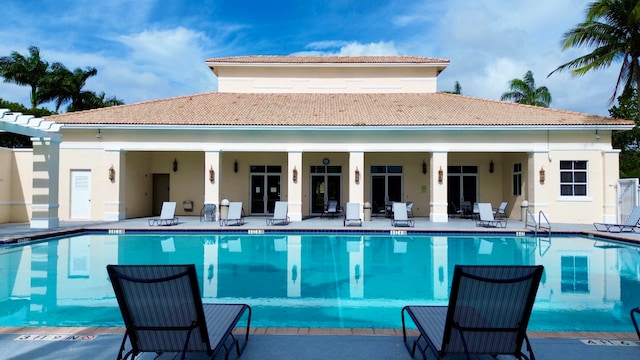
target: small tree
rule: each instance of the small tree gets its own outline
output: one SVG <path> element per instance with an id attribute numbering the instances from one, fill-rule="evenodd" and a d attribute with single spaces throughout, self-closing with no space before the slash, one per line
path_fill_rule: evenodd
<path id="1" fill-rule="evenodd" d="M 543 107 L 549 107 L 552 99 L 547 86 L 537 87 L 536 86 L 532 71 L 528 70 L 522 79 L 514 79 L 509 82 L 509 91 L 502 94 L 501 100 L 512 101 L 517 103 Z"/>
<path id="2" fill-rule="evenodd" d="M 618 105 L 609 109 L 610 116 L 614 118 L 634 120 L 636 124 L 632 130 L 614 132 L 612 138 L 612 143 L 613 147 L 621 150 L 620 155 L 620 178 L 633 178 L 640 177 L 640 113 L 637 108 L 638 96 L 636 89 L 630 91 L 626 91 L 623 95 L 618 97 Z"/>

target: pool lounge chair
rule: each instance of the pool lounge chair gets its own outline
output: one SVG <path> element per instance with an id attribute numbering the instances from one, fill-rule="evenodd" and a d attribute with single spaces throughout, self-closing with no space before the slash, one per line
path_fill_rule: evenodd
<path id="1" fill-rule="evenodd" d="M 200 214 L 200 221 L 215 221 L 216 219 L 216 205 L 211 203 L 205 203 L 202 208 Z"/>
<path id="2" fill-rule="evenodd" d="M 640 206 L 636 206 L 626 220 L 625 224 L 601 223 L 593 223 L 595 229 L 599 231 L 615 233 L 628 232 L 636 232 L 640 231 Z"/>
<path id="3" fill-rule="evenodd" d="M 234 225 L 244 225 L 244 220 L 242 206 L 242 202 L 229 202 L 229 205 L 227 219 L 221 219 L 219 223 L 223 226 Z"/>
<path id="4" fill-rule="evenodd" d="M 288 202 L 281 201 L 277 201 L 275 204 L 273 217 L 266 219 L 266 225 L 274 225 L 276 224 L 281 225 L 289 225 L 290 219 L 288 216 Z"/>
<path id="5" fill-rule="evenodd" d="M 479 217 L 476 221 L 476 226 L 481 227 L 499 227 L 506 228 L 507 222 L 506 220 L 498 219 L 494 219 L 492 208 L 490 203 L 477 203 L 478 207 Z"/>
<path id="6" fill-rule="evenodd" d="M 496 209 L 494 211 L 494 217 L 497 218 L 507 218 L 506 211 L 507 205 L 508 207 L 508 202 L 501 202 L 500 206 Z"/>
<path id="7" fill-rule="evenodd" d="M 393 218 L 391 221 L 392 226 L 396 227 L 399 226 L 405 226 L 412 227 L 415 225 L 415 221 L 413 219 L 409 219 L 407 213 L 407 208 L 406 203 L 400 202 L 393 202 Z"/>
<path id="8" fill-rule="evenodd" d="M 178 218 L 175 216 L 176 202 L 163 202 L 162 208 L 161 212 L 160 217 L 156 218 L 148 219 L 149 226 L 170 226 L 178 224 Z"/>
<path id="9" fill-rule="evenodd" d="M 408 201 L 406 204 L 406 208 L 408 216 L 409 217 L 414 217 L 413 212 L 414 201 Z"/>
<path id="10" fill-rule="evenodd" d="M 638 319 L 640 316 L 640 307 L 639 307 L 632 309 L 630 313 L 631 319 L 637 334 L 637 335 L 640 340 L 640 328 L 638 324 Z"/>
<path id="11" fill-rule="evenodd" d="M 338 216 L 339 212 L 338 213 L 337 202 L 336 200 L 329 200 L 327 207 L 323 213 L 321 214 L 321 218 L 325 216 L 331 217 L 332 218 Z"/>
<path id="12" fill-rule="evenodd" d="M 360 217 L 360 204 L 356 203 L 348 202 L 346 205 L 346 209 L 343 224 L 345 226 L 349 225 L 353 225 L 362 226 L 362 220 Z"/>
<path id="13" fill-rule="evenodd" d="M 425 360 L 427 351 L 439 358 L 449 355 L 456 355 L 470 359 L 472 355 L 511 355 L 519 359 L 534 359 L 533 351 L 526 334 L 528 323 L 543 270 L 543 266 L 473 266 L 455 265 L 448 306 L 404 306 L 401 311 L 404 344 L 413 358 L 417 349 Z M 406 314 L 418 328 L 419 336 L 413 341 L 408 340 L 406 327 L 407 323 Z M 522 347 L 526 344 L 526 355 Z"/>
<path id="14" fill-rule="evenodd" d="M 248 342 L 251 316 L 251 307 L 246 304 L 203 304 L 194 264 L 186 265 L 108 265 L 107 269 L 126 328 L 117 359 L 128 358 L 131 354 L 131 359 L 144 352 L 163 353 L 180 353 L 183 360 L 187 353 L 197 352 L 206 353 L 212 360 L 224 351 L 225 360 L 234 349 L 239 358 Z M 246 314 L 246 331 L 234 333 L 240 320 L 244 319 Z"/>

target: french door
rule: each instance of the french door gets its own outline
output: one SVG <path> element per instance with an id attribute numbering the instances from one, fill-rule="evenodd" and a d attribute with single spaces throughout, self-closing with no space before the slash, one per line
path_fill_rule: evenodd
<path id="1" fill-rule="evenodd" d="M 337 201 L 339 207 L 342 203 L 342 181 L 341 166 L 311 166 L 311 176 L 310 213 L 313 215 L 319 215 L 323 213 L 326 204 L 331 200 Z"/>
<path id="2" fill-rule="evenodd" d="M 371 166 L 371 198 L 373 202 L 378 209 L 383 208 L 388 202 L 399 202 L 403 201 L 403 185 L 402 166 Z"/>
<path id="3" fill-rule="evenodd" d="M 458 210 L 461 208 L 461 201 L 468 201 L 472 204 L 477 202 L 478 192 L 478 183 L 477 179 L 478 175 L 478 170 L 477 166 L 449 166 L 448 169 L 447 185 L 449 205 L 449 213 L 455 213 L 452 202 Z"/>
<path id="4" fill-rule="evenodd" d="M 275 206 L 275 202 L 281 200 L 281 166 L 252 165 L 250 177 L 251 194 L 250 199 L 251 204 L 249 213 L 257 215 L 272 214 Z"/>

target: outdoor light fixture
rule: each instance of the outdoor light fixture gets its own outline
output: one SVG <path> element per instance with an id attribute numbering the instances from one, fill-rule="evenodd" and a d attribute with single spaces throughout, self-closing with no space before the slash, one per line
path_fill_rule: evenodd
<path id="1" fill-rule="evenodd" d="M 112 164 L 111 166 L 108 170 L 108 179 L 112 182 L 114 182 L 115 178 L 115 170 Z"/>
<path id="2" fill-rule="evenodd" d="M 438 182 L 441 183 L 443 182 L 443 171 L 441 165 L 438 171 Z"/>
<path id="3" fill-rule="evenodd" d="M 96 139 L 101 139 L 101 131 L 102 130 L 98 129 L 98 133 L 96 135 Z"/>
<path id="4" fill-rule="evenodd" d="M 238 171 L 238 164 L 236 159 L 234 162 L 234 172 L 237 173 Z"/>
<path id="5" fill-rule="evenodd" d="M 359 167 L 356 167 L 355 172 L 355 183 L 358 184 L 359 184 L 360 180 L 360 172 L 358 168 Z"/>
<path id="6" fill-rule="evenodd" d="M 215 178 L 215 172 L 211 164 L 209 171 L 209 180 L 212 184 L 214 182 Z"/>
<path id="7" fill-rule="evenodd" d="M 545 180 L 545 172 L 544 167 L 541 167 L 540 171 L 539 172 L 539 179 L 540 183 L 544 184 Z"/>
<path id="8" fill-rule="evenodd" d="M 178 168 L 178 164 L 177 159 L 174 159 L 173 164 L 173 172 L 177 172 Z"/>
<path id="9" fill-rule="evenodd" d="M 427 173 L 427 163 L 426 165 L 425 161 L 423 161 L 422 166 L 422 173 L 425 174 Z"/>
<path id="10" fill-rule="evenodd" d="M 494 164 L 492 160 L 491 159 L 489 166 L 489 172 L 492 173 L 494 172 Z"/>
<path id="11" fill-rule="evenodd" d="M 295 165 L 294 166 L 292 176 L 293 182 L 296 183 L 297 183 L 298 177 L 298 171 Z"/>

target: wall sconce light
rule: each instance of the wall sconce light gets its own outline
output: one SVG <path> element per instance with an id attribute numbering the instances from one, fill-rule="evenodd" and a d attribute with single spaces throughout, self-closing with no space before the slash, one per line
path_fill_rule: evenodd
<path id="1" fill-rule="evenodd" d="M 112 182 L 116 181 L 115 180 L 115 170 L 112 164 L 111 166 L 108 170 L 108 179 Z"/>
<path id="2" fill-rule="evenodd" d="M 298 179 L 298 171 L 295 165 L 294 166 L 292 176 L 293 182 L 296 183 L 297 183 Z"/>
<path id="3" fill-rule="evenodd" d="M 356 167 L 355 172 L 355 183 L 358 184 L 359 184 L 360 180 L 360 172 L 358 168 L 359 167 Z"/>
<path id="4" fill-rule="evenodd" d="M 174 159 L 173 164 L 173 172 L 177 172 L 178 168 L 178 164 L 177 159 Z"/>
<path id="5" fill-rule="evenodd" d="M 489 172 L 492 173 L 494 172 L 494 164 L 492 160 L 491 159 L 489 166 Z"/>
<path id="6" fill-rule="evenodd" d="M 545 180 L 545 172 L 544 167 L 541 167 L 540 171 L 539 172 L 539 179 L 540 183 L 544 184 Z"/>
<path id="7" fill-rule="evenodd" d="M 101 139 L 101 131 L 102 130 L 98 129 L 98 133 L 96 135 L 96 139 Z M 596 133 L 597 135 L 597 130 Z"/>
<path id="8" fill-rule="evenodd" d="M 236 159 L 234 162 L 234 173 L 237 173 L 238 171 L 238 163 Z"/>
<path id="9" fill-rule="evenodd" d="M 423 161 L 422 166 L 422 173 L 425 174 L 427 173 L 427 166 L 425 161 Z"/>
<path id="10" fill-rule="evenodd" d="M 598 140 L 601 138 L 599 134 L 597 129 L 596 128 L 595 135 L 595 139 Z"/>
<path id="11" fill-rule="evenodd" d="M 441 183 L 443 182 L 443 171 L 441 165 L 438 171 L 438 182 Z"/>
<path id="12" fill-rule="evenodd" d="M 215 172 L 211 164 L 209 171 L 209 180 L 212 184 L 214 182 L 215 178 Z"/>

